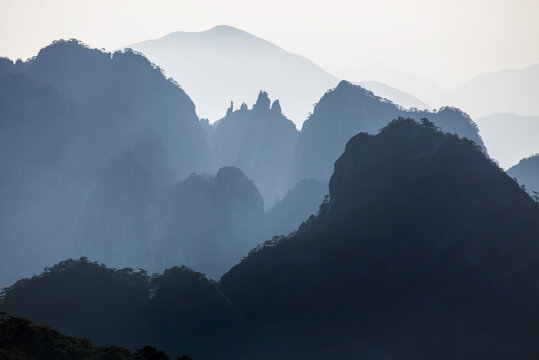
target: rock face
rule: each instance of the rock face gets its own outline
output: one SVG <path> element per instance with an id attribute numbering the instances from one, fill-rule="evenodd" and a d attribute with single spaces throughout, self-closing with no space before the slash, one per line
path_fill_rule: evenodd
<path id="1" fill-rule="evenodd" d="M 375 134 L 390 121 L 400 116 L 408 117 L 416 119 L 427 118 L 443 131 L 456 134 L 474 141 L 478 145 L 484 147 L 475 125 L 467 115 L 455 108 L 442 108 L 436 112 L 411 110 L 406 110 L 384 99 L 378 97 L 361 87 L 342 80 L 336 88 L 327 92 L 316 105 L 312 114 L 304 124 L 301 132 L 290 172 L 289 187 L 304 178 L 316 178 L 327 181 L 331 175 L 334 161 L 341 155 L 348 140 L 357 133 L 364 132 Z"/>
<path id="2" fill-rule="evenodd" d="M 258 358 L 357 358 L 373 356 L 384 358 L 452 358 L 509 357 L 532 358 L 539 354 L 539 347 L 532 339 L 539 329 L 536 309 L 539 262 L 539 207 L 517 184 L 492 162 L 470 141 L 435 131 L 433 123 L 402 119 L 391 123 L 375 137 L 362 132 L 349 141 L 342 156 L 337 160 L 329 188 L 331 200 L 321 206 L 320 214 L 301 226 L 297 233 L 259 248 L 223 276 L 220 289 L 245 315 L 252 331 L 248 350 Z"/>
<path id="3" fill-rule="evenodd" d="M 233 166 L 241 168 L 249 178 L 253 179 L 264 198 L 267 207 L 271 206 L 277 197 L 281 197 L 286 191 L 286 182 L 287 176 L 298 135 L 295 125 L 282 114 L 280 105 L 278 100 L 274 101 L 270 108 L 270 100 L 266 92 L 261 91 L 256 102 L 250 111 L 245 105 L 234 112 L 232 104 L 224 118 L 214 125 L 214 129 L 209 138 L 212 149 L 213 168 L 217 169 L 224 166 Z"/>
<path id="4" fill-rule="evenodd" d="M 525 187 L 528 193 L 537 201 L 539 201 L 539 154 L 523 159 L 516 165 L 512 167 L 507 170 L 507 174 L 512 177 L 517 179 L 518 182 Z"/>

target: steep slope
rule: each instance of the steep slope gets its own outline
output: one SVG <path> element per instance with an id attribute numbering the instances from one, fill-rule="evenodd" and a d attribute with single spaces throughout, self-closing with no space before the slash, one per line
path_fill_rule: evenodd
<path id="1" fill-rule="evenodd" d="M 41 50 L 37 56 L 25 62 L 2 60 L 2 70 L 6 75 L 0 76 L 2 144 L 0 171 L 2 175 L 2 218 L 0 267 L 9 266 L 9 271 L 0 271 L 0 281 L 2 286 L 16 279 L 39 271 L 46 265 L 66 258 L 73 244 L 74 232 L 89 191 L 100 176 L 110 159 L 127 149 L 138 155 L 141 165 L 149 167 L 145 171 L 155 172 L 153 181 L 160 186 L 172 183 L 194 171 L 209 170 L 209 149 L 206 132 L 198 120 L 193 102 L 178 85 L 164 77 L 161 71 L 142 56 L 129 51 L 110 53 L 88 47 L 75 40 L 56 42 Z M 151 147 L 155 153 L 147 152 Z"/>
<path id="2" fill-rule="evenodd" d="M 438 98 L 437 102 L 459 107 L 468 113 L 474 118 L 488 115 L 496 113 L 514 113 L 524 115 L 536 116 L 539 115 L 539 105 L 537 101 L 539 94 L 539 64 L 525 68 L 506 70 L 482 74 L 473 78 Z"/>
<path id="3" fill-rule="evenodd" d="M 225 167 L 220 169 L 214 177 L 193 174 L 184 181 L 166 189 L 162 192 L 164 231 L 164 237 L 157 243 L 155 260 L 159 270 L 179 263 L 201 270 L 211 278 L 217 279 L 229 268 L 247 254 L 249 250 L 262 241 L 264 218 L 262 198 L 253 182 L 239 169 L 231 167 Z"/>
<path id="4" fill-rule="evenodd" d="M 328 193 L 328 183 L 315 179 L 305 179 L 298 182 L 293 189 L 287 192 L 286 196 L 266 212 L 265 216 L 266 226 L 265 225 L 266 238 L 271 238 L 275 235 L 285 235 L 297 229 L 301 223 L 307 219 L 312 215 L 317 213 L 321 202 Z"/>
<path id="5" fill-rule="evenodd" d="M 376 136 L 360 133 L 349 141 L 342 156 L 337 160 L 329 188 L 331 200 L 322 206 L 320 215 L 303 225 L 297 233 L 260 247 L 221 278 L 220 290 L 234 302 L 246 317 L 252 335 L 244 352 L 245 358 L 370 358 L 514 358 L 531 359 L 538 356 L 539 348 L 534 339 L 539 327 L 536 306 L 539 263 L 539 208 L 512 179 L 487 158 L 472 142 L 435 131 L 432 123 L 402 119 L 391 123 Z"/>
<path id="6" fill-rule="evenodd" d="M 375 81 L 360 81 L 359 85 L 368 90 L 372 92 L 377 96 L 387 99 L 398 105 L 408 109 L 412 108 L 423 109 L 427 109 L 430 107 L 428 105 L 413 95 L 389 86 L 383 83 Z"/>
<path id="7" fill-rule="evenodd" d="M 253 179 L 265 199 L 265 204 L 269 206 L 286 191 L 285 183 L 293 152 L 297 142 L 298 132 L 294 124 L 282 114 L 279 100 L 274 101 L 270 108 L 270 100 L 267 93 L 261 91 L 255 104 L 250 111 L 244 103 L 239 110 L 234 111 L 231 104 L 226 116 L 215 124 L 209 139 L 212 150 L 213 169 L 218 169 L 224 166 L 235 166 L 241 168 L 249 178 Z"/>
<path id="8" fill-rule="evenodd" d="M 302 123 L 321 93 L 337 84 L 338 80 L 307 59 L 288 52 L 269 42 L 238 29 L 228 26 L 217 26 L 204 32 L 175 32 L 156 40 L 150 40 L 127 46 L 145 54 L 149 59 L 157 64 L 184 87 L 196 103 L 199 115 L 214 121 L 220 118 L 230 102 L 239 103 L 245 102 L 250 103 L 254 101 L 253 97 L 260 89 L 264 89 L 280 100 L 286 115 L 298 125 Z"/>
<path id="9" fill-rule="evenodd" d="M 361 87 L 342 80 L 336 88 L 327 92 L 316 105 L 312 114 L 304 124 L 299 138 L 292 165 L 289 184 L 294 184 L 299 180 L 306 178 L 315 178 L 327 181 L 331 175 L 334 161 L 343 153 L 345 144 L 351 137 L 359 132 L 375 133 L 393 119 L 401 116 L 410 117 L 417 120 L 427 117 L 445 132 L 457 134 L 462 137 L 466 137 L 476 142 L 480 146 L 484 147 L 476 126 L 467 115 L 457 109 L 444 107 L 434 112 L 426 111 L 406 110 L 384 99 L 377 97 L 371 92 Z"/>
<path id="10" fill-rule="evenodd" d="M 514 114 L 494 114 L 487 116 L 475 119 L 483 139 L 490 155 L 505 169 L 515 164 L 521 159 L 532 155 L 539 152 L 539 116 L 522 116 Z"/>
<path id="11" fill-rule="evenodd" d="M 517 179 L 520 184 L 525 186 L 529 194 L 537 201 L 539 201 L 539 154 L 520 160 L 518 164 L 512 167 L 507 170 L 507 174 L 512 177 Z"/>

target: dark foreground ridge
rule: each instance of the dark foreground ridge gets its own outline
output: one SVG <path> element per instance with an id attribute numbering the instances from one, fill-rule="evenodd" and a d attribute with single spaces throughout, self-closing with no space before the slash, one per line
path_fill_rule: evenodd
<path id="1" fill-rule="evenodd" d="M 152 344 L 172 355 L 187 353 L 197 359 L 306 359 L 349 358 L 534 359 L 539 356 L 538 332 L 539 206 L 471 141 L 440 132 L 428 120 L 397 119 L 376 135 L 361 133 L 349 140 L 343 155 L 337 160 L 329 187 L 330 199 L 322 203 L 318 215 L 311 217 L 289 236 L 275 239 L 255 249 L 216 283 L 187 268 L 172 268 L 159 275 L 148 277 L 144 271 L 114 270 L 84 260 L 64 262 L 31 279 L 22 280 L 6 290 L 0 306 L 13 314 L 27 316 L 38 323 L 52 326 L 68 334 L 87 337 L 99 344 L 114 343 L 134 349 L 146 344 Z"/>

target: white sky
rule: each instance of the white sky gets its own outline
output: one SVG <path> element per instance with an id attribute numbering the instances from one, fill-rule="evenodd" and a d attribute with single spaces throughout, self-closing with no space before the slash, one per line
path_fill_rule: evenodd
<path id="1" fill-rule="evenodd" d="M 267 1 L 245 0 L 154 0 L 150 1 L 126 0 L 0 0 L 0 56 L 7 56 L 13 59 L 34 56 L 40 48 L 59 38 L 77 38 L 91 46 L 113 50 L 127 44 L 158 37 L 174 31 L 200 31 L 222 24 L 234 26 L 270 41 L 290 51 L 307 57 L 339 76 L 346 78 L 346 68 L 363 66 L 375 62 L 385 63 L 425 77 L 444 87 L 451 87 L 479 73 L 506 68 L 519 68 L 539 63 L 539 0 L 389 0 L 351 1 L 285 0 Z"/>

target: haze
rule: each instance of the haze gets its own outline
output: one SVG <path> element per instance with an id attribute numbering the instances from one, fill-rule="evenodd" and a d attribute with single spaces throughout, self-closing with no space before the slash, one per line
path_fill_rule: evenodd
<path id="1" fill-rule="evenodd" d="M 520 68 L 535 64 L 539 58 L 539 26 L 535 23 L 539 12 L 539 2 L 531 0 L 505 1 L 430 1 L 426 0 L 406 1 L 355 1 L 335 0 L 327 7 L 327 2 L 301 0 L 292 3 L 288 1 L 256 2 L 244 0 L 220 1 L 114 1 L 96 0 L 90 2 L 59 0 L 45 2 L 36 0 L 1 0 L 0 5 L 0 54 L 14 59 L 35 56 L 40 48 L 58 38 L 77 38 L 93 46 L 113 50 L 128 44 L 159 37 L 175 31 L 201 31 L 220 24 L 231 25 L 277 44 L 289 51 L 305 56 L 340 78 L 350 78 L 356 68 L 373 63 L 384 63 L 424 77 L 445 88 L 453 87 L 479 73 L 507 68 Z"/>

